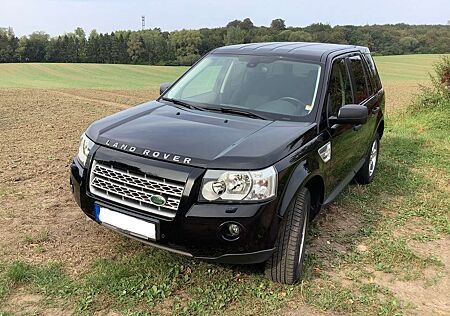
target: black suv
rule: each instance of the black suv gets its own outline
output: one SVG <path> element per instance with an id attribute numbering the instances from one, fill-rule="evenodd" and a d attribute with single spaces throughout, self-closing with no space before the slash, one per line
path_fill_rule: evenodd
<path id="1" fill-rule="evenodd" d="M 371 183 L 376 171 L 380 139 L 383 134 L 384 92 L 373 60 L 367 47 L 313 43 L 260 43 L 229 46 L 216 49 L 204 57 L 172 84 L 161 84 L 161 95 L 158 99 L 115 114 L 93 123 L 82 136 L 78 154 L 72 162 L 70 183 L 75 199 L 87 216 L 104 226 L 148 244 L 191 257 L 224 263 L 251 264 L 266 262 L 266 275 L 272 280 L 285 283 L 294 283 L 299 279 L 305 251 L 304 244 L 308 223 L 323 205 L 329 204 L 352 179 L 362 184 Z"/>

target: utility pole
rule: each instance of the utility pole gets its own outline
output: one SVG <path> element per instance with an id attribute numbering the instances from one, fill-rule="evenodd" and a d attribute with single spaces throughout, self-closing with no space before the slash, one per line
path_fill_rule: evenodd
<path id="1" fill-rule="evenodd" d="M 145 17 L 143 14 L 141 18 L 142 20 L 142 30 L 146 29 L 145 28 Z"/>

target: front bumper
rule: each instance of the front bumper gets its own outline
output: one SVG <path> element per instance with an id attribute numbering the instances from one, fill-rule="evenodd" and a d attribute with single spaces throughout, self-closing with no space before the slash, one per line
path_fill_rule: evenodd
<path id="1" fill-rule="evenodd" d="M 251 264 L 263 262 L 270 258 L 273 251 L 281 218 L 276 214 L 277 200 L 255 204 L 224 204 L 202 203 L 197 202 L 197 196 L 203 172 L 196 170 L 189 173 L 194 175 L 188 192 L 189 196 L 184 197 L 175 217 L 171 219 L 163 218 L 108 201 L 93 195 L 89 191 L 89 170 L 81 166 L 76 158 L 71 163 L 70 184 L 75 200 L 86 215 L 95 221 L 95 204 L 100 205 L 115 211 L 147 221 L 158 221 L 158 240 L 148 240 L 133 236 L 117 228 L 105 225 L 106 227 L 132 238 L 159 248 L 196 258 L 210 261 L 233 264 Z M 238 240 L 226 240 L 222 234 L 224 223 L 236 223 L 242 227 Z M 177 167 L 173 164 L 167 163 L 167 167 Z M 118 152 L 119 156 L 126 155 Z M 86 165 L 90 165 L 89 158 Z M 151 162 L 146 158 L 147 163 Z"/>

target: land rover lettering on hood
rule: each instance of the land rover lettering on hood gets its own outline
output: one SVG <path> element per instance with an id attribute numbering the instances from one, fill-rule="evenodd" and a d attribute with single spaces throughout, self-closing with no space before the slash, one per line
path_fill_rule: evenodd
<path id="1" fill-rule="evenodd" d="M 173 83 L 162 83 L 158 99 L 109 116 L 91 124 L 81 137 L 79 149 L 71 164 L 70 186 L 76 201 L 88 217 L 109 229 L 155 247 L 208 261 L 236 264 L 255 264 L 265 262 L 265 273 L 268 278 L 281 283 L 295 283 L 300 279 L 305 252 L 305 238 L 309 221 L 353 179 L 362 184 L 370 183 L 375 176 L 381 139 L 384 129 L 384 91 L 368 48 L 357 46 L 311 43 L 254 43 L 217 48 L 205 56 Z"/>

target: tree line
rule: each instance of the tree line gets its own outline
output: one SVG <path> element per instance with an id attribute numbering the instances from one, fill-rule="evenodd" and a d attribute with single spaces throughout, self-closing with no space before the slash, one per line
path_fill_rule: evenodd
<path id="1" fill-rule="evenodd" d="M 51 38 L 46 32 L 37 32 L 18 38 L 11 28 L 0 30 L 0 63 L 17 62 L 103 63 L 169 65 L 191 65 L 203 55 L 216 47 L 232 44 L 275 41 L 279 42 L 290 41 L 321 42 L 360 45 L 369 47 L 374 54 L 384 55 L 424 53 L 448 53 L 450 49 L 450 25 L 418 25 L 396 24 L 355 26 L 351 25 L 335 26 L 319 23 L 303 27 L 287 27 L 282 19 L 274 19 L 269 26 L 255 26 L 250 19 L 232 21 L 224 27 L 166 32 L 158 28 L 135 31 L 120 31 L 102 34 L 93 29 L 87 37 L 83 28 L 78 28 L 73 32 Z"/>

